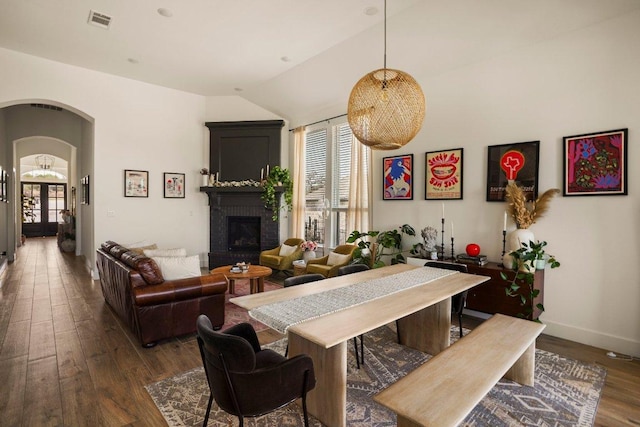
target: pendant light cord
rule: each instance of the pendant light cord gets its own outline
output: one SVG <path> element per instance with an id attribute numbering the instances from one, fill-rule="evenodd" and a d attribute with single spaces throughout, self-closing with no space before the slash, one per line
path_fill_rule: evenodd
<path id="1" fill-rule="evenodd" d="M 384 68 L 386 71 L 387 65 L 387 2 L 388 1 L 384 0 Z"/>

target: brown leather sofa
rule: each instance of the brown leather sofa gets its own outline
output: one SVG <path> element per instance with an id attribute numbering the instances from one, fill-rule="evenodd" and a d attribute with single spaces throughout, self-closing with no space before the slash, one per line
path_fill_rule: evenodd
<path id="1" fill-rule="evenodd" d="M 210 317 L 214 329 L 220 329 L 224 322 L 225 308 L 226 278 L 220 274 L 212 274 L 176 280 L 165 280 L 154 260 L 108 240 L 97 251 L 97 264 L 102 292 L 107 303 L 138 338 L 143 346 L 151 347 L 161 340 L 195 332 L 198 315 L 204 314 Z"/>

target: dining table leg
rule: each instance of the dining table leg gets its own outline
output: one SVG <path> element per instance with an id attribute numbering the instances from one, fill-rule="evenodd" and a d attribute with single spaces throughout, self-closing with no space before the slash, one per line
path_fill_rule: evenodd
<path id="1" fill-rule="evenodd" d="M 432 355 L 436 355 L 445 349 L 450 345 L 451 311 L 451 297 L 440 302 L 425 308 L 398 320 L 398 324 L 400 343 L 404 345 Z"/>
<path id="2" fill-rule="evenodd" d="M 315 388 L 307 394 L 307 405 L 309 413 L 328 427 L 346 427 L 347 358 L 347 345 L 346 341 L 329 348 L 325 348 L 289 331 L 288 336 L 288 358 L 301 354 L 307 354 L 313 359 L 316 382 Z"/>

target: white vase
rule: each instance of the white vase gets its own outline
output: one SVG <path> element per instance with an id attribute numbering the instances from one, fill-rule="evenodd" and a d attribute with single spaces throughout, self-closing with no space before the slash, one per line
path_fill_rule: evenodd
<path id="1" fill-rule="evenodd" d="M 528 246 L 531 241 L 535 241 L 534 235 L 532 231 L 528 229 L 517 229 L 508 233 L 507 238 L 507 247 L 506 252 L 508 253 L 517 250 L 521 248 L 522 243 L 526 243 Z"/>
<path id="2" fill-rule="evenodd" d="M 201 175 L 202 177 L 202 186 L 209 186 L 209 175 Z"/>
<path id="3" fill-rule="evenodd" d="M 316 257 L 316 253 L 313 251 L 306 251 L 304 252 L 303 253 L 303 259 L 305 262 L 305 263 L 309 261 L 311 259 L 315 259 Z"/>

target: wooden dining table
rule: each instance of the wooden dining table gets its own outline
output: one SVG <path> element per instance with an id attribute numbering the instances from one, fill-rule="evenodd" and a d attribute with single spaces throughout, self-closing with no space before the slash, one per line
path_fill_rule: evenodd
<path id="1" fill-rule="evenodd" d="M 486 281 L 490 277 L 454 272 L 449 272 L 446 276 L 343 309 L 302 321 L 287 328 L 289 357 L 306 353 L 313 359 L 316 379 L 316 388 L 307 395 L 308 411 L 327 426 L 346 427 L 347 343 L 350 339 L 397 320 L 402 344 L 433 355 L 438 353 L 450 345 L 451 310 L 451 297 Z M 397 280 L 397 275 L 420 267 L 404 264 L 399 264 L 263 293 L 232 298 L 231 302 L 252 312 L 258 308 L 286 301 L 301 302 L 307 296 L 393 276 L 388 280 Z"/>

